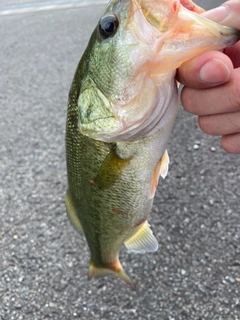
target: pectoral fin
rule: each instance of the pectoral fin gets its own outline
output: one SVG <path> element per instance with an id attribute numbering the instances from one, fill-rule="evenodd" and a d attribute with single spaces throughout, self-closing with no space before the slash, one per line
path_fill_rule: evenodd
<path id="1" fill-rule="evenodd" d="M 70 221 L 73 226 L 79 233 L 84 234 L 82 226 L 79 219 L 75 208 L 70 195 L 69 191 L 67 191 L 66 194 L 65 201 L 67 214 Z"/>
<path id="2" fill-rule="evenodd" d="M 153 252 L 157 251 L 158 247 L 158 243 L 152 232 L 149 225 L 147 221 L 145 221 L 135 234 L 129 239 L 124 243 L 129 252 L 143 253 L 148 252 Z"/>
<path id="3" fill-rule="evenodd" d="M 118 178 L 121 173 L 128 163 L 129 163 L 130 159 L 124 159 L 119 156 L 116 152 L 115 148 L 113 148 L 104 161 L 101 166 L 97 175 L 94 180 L 95 181 L 96 181 L 97 186 L 102 189 L 109 188 L 113 185 Z"/>

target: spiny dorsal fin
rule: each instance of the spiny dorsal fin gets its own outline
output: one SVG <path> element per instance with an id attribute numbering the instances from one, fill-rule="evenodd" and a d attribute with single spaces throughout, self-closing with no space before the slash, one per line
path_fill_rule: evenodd
<path id="1" fill-rule="evenodd" d="M 69 191 L 67 190 L 65 199 L 66 209 L 68 216 L 69 219 L 74 228 L 81 234 L 84 234 L 83 229 L 79 219 L 75 208 L 70 195 Z"/>
<path id="2" fill-rule="evenodd" d="M 167 176 L 169 164 L 169 158 L 167 150 L 166 149 L 161 159 L 160 171 L 159 173 L 162 178 L 165 179 L 166 175 Z"/>
<path id="3" fill-rule="evenodd" d="M 143 224 L 133 236 L 124 243 L 128 251 L 132 252 L 141 253 L 149 252 L 153 252 L 157 251 L 158 247 L 158 243 L 156 239 L 153 234 L 147 221 L 146 220 Z"/>

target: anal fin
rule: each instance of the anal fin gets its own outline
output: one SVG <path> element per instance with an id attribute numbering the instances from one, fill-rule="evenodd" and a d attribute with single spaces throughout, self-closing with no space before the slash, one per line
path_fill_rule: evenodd
<path id="1" fill-rule="evenodd" d="M 166 149 L 161 159 L 160 171 L 159 173 L 162 178 L 165 179 L 167 175 L 169 166 L 169 156 L 167 151 Z"/>
<path id="2" fill-rule="evenodd" d="M 73 226 L 80 234 L 84 234 L 84 232 L 78 216 L 75 208 L 70 195 L 69 191 L 67 189 L 65 200 L 66 209 L 68 217 L 70 221 Z"/>
<path id="3" fill-rule="evenodd" d="M 167 176 L 169 164 L 169 158 L 167 150 L 166 149 L 163 155 L 157 164 L 153 172 L 153 173 L 150 186 L 149 199 L 151 199 L 154 197 L 156 189 L 158 185 L 158 182 L 160 175 L 164 180 L 166 176 Z"/>
<path id="4" fill-rule="evenodd" d="M 147 221 L 145 221 L 137 231 L 131 238 L 124 242 L 125 245 L 128 250 L 128 251 L 132 252 L 141 253 L 150 252 L 154 252 L 158 250 L 158 243 L 152 232 L 149 225 Z"/>

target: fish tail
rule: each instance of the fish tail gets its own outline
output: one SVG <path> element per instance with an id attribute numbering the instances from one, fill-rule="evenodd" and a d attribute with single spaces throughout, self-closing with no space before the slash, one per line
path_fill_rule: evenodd
<path id="1" fill-rule="evenodd" d="M 125 272 L 118 259 L 116 262 L 105 267 L 100 267 L 96 266 L 92 260 L 90 260 L 89 271 L 88 275 L 88 279 L 90 280 L 94 278 L 102 277 L 111 274 L 113 274 L 119 277 L 120 278 L 129 285 L 133 287 L 133 283 L 129 277 Z"/>

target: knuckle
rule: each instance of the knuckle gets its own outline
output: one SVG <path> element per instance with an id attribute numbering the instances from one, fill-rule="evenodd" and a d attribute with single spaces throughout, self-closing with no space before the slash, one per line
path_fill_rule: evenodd
<path id="1" fill-rule="evenodd" d="M 194 94 L 193 90 L 187 87 L 185 87 L 182 89 L 181 96 L 181 102 L 184 109 L 189 112 L 193 114 L 197 114 L 196 109 L 196 98 Z"/>
<path id="2" fill-rule="evenodd" d="M 238 78 L 237 76 L 233 83 L 233 90 L 228 90 L 228 98 L 230 106 L 231 109 L 235 111 L 240 109 L 240 75 Z"/>
<path id="3" fill-rule="evenodd" d="M 237 154 L 239 154 L 240 152 L 240 133 L 237 134 L 222 136 L 221 140 L 221 144 L 224 150 L 230 153 Z"/>
<path id="4" fill-rule="evenodd" d="M 203 132 L 204 131 L 206 133 L 210 134 L 214 134 L 215 130 L 215 125 L 213 120 L 211 116 L 199 116 L 198 121 L 199 126 Z"/>
<path id="5" fill-rule="evenodd" d="M 238 132 L 240 129 L 240 111 L 236 112 L 234 112 L 229 114 L 226 119 L 227 119 L 228 123 L 228 127 L 230 127 L 232 132 Z"/>

